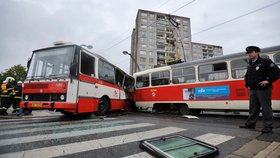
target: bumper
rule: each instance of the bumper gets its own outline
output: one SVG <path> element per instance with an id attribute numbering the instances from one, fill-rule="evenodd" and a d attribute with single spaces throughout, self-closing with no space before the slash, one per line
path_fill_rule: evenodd
<path id="1" fill-rule="evenodd" d="M 37 102 L 34 101 L 30 102 L 21 102 L 20 104 L 20 108 L 24 108 L 39 109 L 60 109 L 66 111 L 75 111 L 77 107 L 77 104 L 75 103 L 56 102 Z"/>

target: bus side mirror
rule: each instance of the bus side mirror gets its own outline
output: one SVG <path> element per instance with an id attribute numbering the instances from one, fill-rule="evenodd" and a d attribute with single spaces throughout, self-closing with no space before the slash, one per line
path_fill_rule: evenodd
<path id="1" fill-rule="evenodd" d="M 75 76 L 77 76 L 77 63 L 71 63 L 70 66 L 70 75 Z"/>

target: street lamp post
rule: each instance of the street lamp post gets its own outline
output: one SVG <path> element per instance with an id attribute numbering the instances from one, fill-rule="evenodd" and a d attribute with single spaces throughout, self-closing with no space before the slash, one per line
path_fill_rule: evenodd
<path id="1" fill-rule="evenodd" d="M 129 53 L 126 51 L 121 52 L 125 55 L 129 55 L 136 65 L 139 73 L 140 69 L 140 68 L 137 62 L 133 56 L 131 56 L 133 55 Z"/>

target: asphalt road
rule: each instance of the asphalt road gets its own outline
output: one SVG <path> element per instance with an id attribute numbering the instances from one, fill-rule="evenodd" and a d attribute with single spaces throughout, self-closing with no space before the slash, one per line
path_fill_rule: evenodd
<path id="1" fill-rule="evenodd" d="M 274 133 L 261 135 L 262 123 L 262 118 L 259 119 L 256 130 L 239 129 L 238 126 L 244 123 L 247 117 L 246 113 L 237 114 L 208 112 L 198 116 L 198 119 L 189 119 L 177 114 L 167 113 L 156 114 L 144 113 L 113 113 L 106 117 L 77 118 L 73 119 L 66 118 L 58 113 L 48 112 L 34 112 L 32 116 L 17 117 L 13 115 L 0 117 L 0 157 L 6 158 L 11 157 L 37 157 L 77 157 L 114 158 L 127 157 L 125 158 L 140 157 L 153 157 L 138 147 L 141 140 L 155 137 L 178 134 L 197 139 L 218 147 L 220 153 L 217 157 L 251 157 L 267 150 L 267 148 L 273 145 L 279 145 L 280 139 L 280 118 L 277 114 L 274 122 Z M 279 150 L 276 147 L 272 150 Z"/>

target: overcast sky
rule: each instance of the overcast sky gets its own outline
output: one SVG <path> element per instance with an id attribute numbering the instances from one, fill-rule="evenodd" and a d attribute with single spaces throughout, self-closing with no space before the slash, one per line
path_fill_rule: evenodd
<path id="1" fill-rule="evenodd" d="M 260 47 L 266 47 L 280 45 L 280 5 L 279 0 L 196 0 L 190 4 L 180 9 L 178 9 L 193 0 L 90 0 L 0 0 L 0 73 L 14 65 L 19 64 L 26 65 L 27 60 L 31 55 L 33 50 L 50 46 L 56 41 L 69 41 L 76 44 L 89 44 L 93 45 L 93 51 L 101 55 L 106 58 L 112 63 L 129 73 L 129 56 L 122 55 L 122 51 L 126 50 L 130 52 L 131 32 L 135 25 L 135 21 L 138 9 L 142 9 L 187 17 L 191 18 L 191 27 L 192 41 L 222 46 L 225 54 L 237 53 L 243 51 L 247 45 L 256 45 Z M 197 34 L 196 33 L 240 16 L 242 17 L 204 32 Z M 245 16 L 245 14 L 274 3 L 274 5 Z"/>

